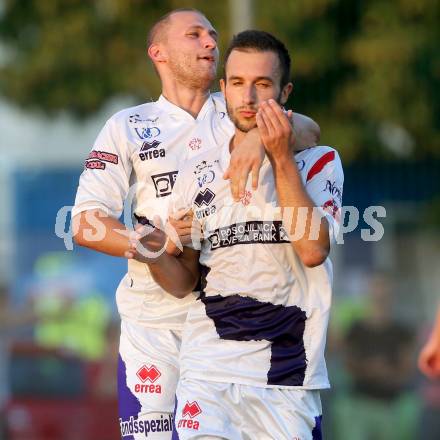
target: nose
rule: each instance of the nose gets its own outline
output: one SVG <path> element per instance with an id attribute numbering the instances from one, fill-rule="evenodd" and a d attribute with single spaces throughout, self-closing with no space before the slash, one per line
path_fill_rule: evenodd
<path id="1" fill-rule="evenodd" d="M 243 104 L 247 105 L 251 105 L 255 104 L 256 100 L 256 96 L 254 87 L 251 85 L 247 87 L 244 87 L 243 90 L 243 94 L 242 98 L 243 100 Z"/>
<path id="2" fill-rule="evenodd" d="M 204 48 L 207 49 L 213 50 L 214 49 L 217 47 L 217 43 L 215 39 L 210 35 L 208 34 L 205 38 L 203 44 Z"/>

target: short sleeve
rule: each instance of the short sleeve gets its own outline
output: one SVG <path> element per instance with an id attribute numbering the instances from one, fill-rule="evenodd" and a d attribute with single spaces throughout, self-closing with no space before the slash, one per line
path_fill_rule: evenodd
<path id="1" fill-rule="evenodd" d="M 130 177 L 132 170 L 132 165 L 126 141 L 118 131 L 116 121 L 112 117 L 107 122 L 97 137 L 92 149 L 85 161 L 84 170 L 80 177 L 75 203 L 72 213 L 73 216 L 81 212 L 92 209 L 102 209 L 115 218 L 119 218 L 123 210 L 124 202 L 128 194 Z"/>
<path id="2" fill-rule="evenodd" d="M 332 244 L 338 235 L 340 226 L 344 177 L 341 161 L 337 152 L 333 149 L 327 149 L 330 151 L 325 151 L 314 160 L 306 175 L 306 190 L 316 206 L 320 209 L 322 213 L 328 221 L 330 228 L 330 237 Z"/>

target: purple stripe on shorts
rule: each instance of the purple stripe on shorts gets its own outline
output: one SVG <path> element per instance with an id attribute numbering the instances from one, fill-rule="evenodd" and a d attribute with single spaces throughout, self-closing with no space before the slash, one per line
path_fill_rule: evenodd
<path id="1" fill-rule="evenodd" d="M 127 384 L 126 369 L 126 365 L 119 354 L 118 361 L 118 398 L 119 416 L 121 420 L 121 434 L 124 440 L 134 440 L 132 433 L 124 432 L 123 427 L 123 422 L 128 422 L 126 426 L 138 419 L 138 416 L 141 410 L 141 405 L 136 396 L 132 393 Z"/>
<path id="2" fill-rule="evenodd" d="M 315 426 L 312 432 L 312 439 L 315 440 L 321 440 L 323 439 L 322 432 L 322 415 L 315 417 Z"/>

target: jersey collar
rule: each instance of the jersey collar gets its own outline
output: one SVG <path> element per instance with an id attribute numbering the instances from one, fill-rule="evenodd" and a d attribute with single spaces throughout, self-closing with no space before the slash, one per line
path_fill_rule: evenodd
<path id="1" fill-rule="evenodd" d="M 213 110 L 215 110 L 215 104 L 211 94 L 209 95 L 207 99 L 196 118 L 183 109 L 179 107 L 171 102 L 161 94 L 157 102 L 161 109 L 165 111 L 168 114 L 182 118 L 186 118 L 195 121 L 201 120 L 205 118 L 205 116 Z"/>

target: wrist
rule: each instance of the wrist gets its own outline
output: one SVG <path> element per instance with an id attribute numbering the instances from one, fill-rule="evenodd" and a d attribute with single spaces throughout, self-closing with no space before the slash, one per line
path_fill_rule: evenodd
<path id="1" fill-rule="evenodd" d="M 296 162 L 294 160 L 293 156 L 290 152 L 286 152 L 286 153 L 274 155 L 268 154 L 268 156 L 273 168 L 279 170 L 291 169 L 293 167 L 297 168 Z"/>
<path id="2" fill-rule="evenodd" d="M 163 265 L 166 260 L 168 256 L 168 255 L 165 248 L 163 248 L 163 249 L 157 252 L 157 256 L 153 256 L 147 259 L 147 264 L 150 266 L 154 266 Z"/>

